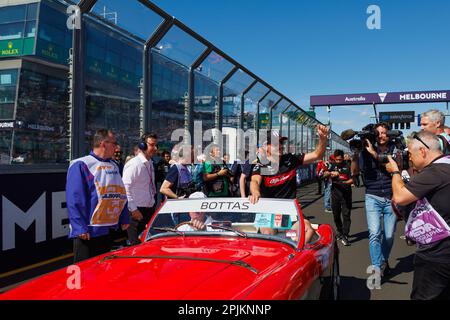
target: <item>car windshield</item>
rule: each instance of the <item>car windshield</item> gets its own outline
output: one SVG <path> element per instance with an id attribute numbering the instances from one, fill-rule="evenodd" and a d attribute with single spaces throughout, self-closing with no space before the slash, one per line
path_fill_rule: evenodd
<path id="1" fill-rule="evenodd" d="M 168 235 L 175 236 L 233 236 L 245 238 L 264 238 L 270 240 L 287 242 L 294 246 L 299 245 L 301 225 L 294 201 L 290 200 L 261 200 L 255 205 L 250 204 L 247 199 L 220 198 L 212 199 L 204 199 L 169 200 L 165 203 L 153 220 L 146 236 L 146 240 Z"/>

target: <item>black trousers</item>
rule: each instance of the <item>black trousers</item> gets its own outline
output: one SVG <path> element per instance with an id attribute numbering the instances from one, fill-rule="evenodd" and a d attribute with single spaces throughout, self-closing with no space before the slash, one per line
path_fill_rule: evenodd
<path id="1" fill-rule="evenodd" d="M 323 180 L 318 176 L 317 175 L 316 180 L 318 185 L 318 189 L 317 194 L 322 194 L 322 188 Z"/>
<path id="2" fill-rule="evenodd" d="M 74 254 L 74 263 L 75 263 L 106 253 L 110 251 L 112 246 L 112 239 L 110 234 L 107 235 L 93 238 L 89 240 L 82 240 L 79 238 L 75 238 L 73 242 Z"/>
<path id="3" fill-rule="evenodd" d="M 335 223 L 336 227 L 338 233 L 343 235 L 348 236 L 350 231 L 351 219 L 352 197 L 352 188 L 344 188 L 337 186 L 333 183 L 331 190 L 331 204 Z"/>
<path id="4" fill-rule="evenodd" d="M 130 213 L 130 225 L 127 231 L 128 233 L 128 241 L 129 239 L 131 245 L 136 245 L 141 243 L 139 236 L 145 229 L 148 222 L 149 222 L 153 215 L 155 211 L 155 207 L 150 208 L 144 207 L 138 207 L 138 209 L 141 213 L 143 216 L 143 220 L 139 221 L 133 219 Z"/>
<path id="5" fill-rule="evenodd" d="M 361 184 L 360 181 L 360 176 L 359 174 L 352 177 L 353 178 L 353 182 L 355 186 L 359 188 Z"/>
<path id="6" fill-rule="evenodd" d="M 414 269 L 413 286 L 411 296 L 411 300 L 450 300 L 450 263 L 439 263 L 428 261 L 416 255 L 414 263 Z"/>

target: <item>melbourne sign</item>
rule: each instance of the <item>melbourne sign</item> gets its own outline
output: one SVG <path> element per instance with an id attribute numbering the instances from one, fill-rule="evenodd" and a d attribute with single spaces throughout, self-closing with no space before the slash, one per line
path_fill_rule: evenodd
<path id="1" fill-rule="evenodd" d="M 441 102 L 446 102 L 450 101 L 450 90 L 439 90 L 437 91 L 428 91 L 406 92 L 379 93 L 357 94 L 326 95 L 320 96 L 310 96 L 310 106 L 328 106 L 351 105 L 376 104 L 389 104 L 412 103 Z"/>

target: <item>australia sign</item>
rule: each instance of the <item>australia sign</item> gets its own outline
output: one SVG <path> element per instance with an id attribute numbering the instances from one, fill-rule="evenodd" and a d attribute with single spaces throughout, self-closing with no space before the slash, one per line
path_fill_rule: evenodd
<path id="1" fill-rule="evenodd" d="M 405 92 L 379 93 L 357 94 L 324 95 L 320 96 L 310 96 L 310 106 L 328 106 L 351 105 L 378 104 L 389 104 L 412 103 L 439 102 L 446 102 L 450 101 L 450 90 L 438 90 L 436 91 L 425 91 Z"/>

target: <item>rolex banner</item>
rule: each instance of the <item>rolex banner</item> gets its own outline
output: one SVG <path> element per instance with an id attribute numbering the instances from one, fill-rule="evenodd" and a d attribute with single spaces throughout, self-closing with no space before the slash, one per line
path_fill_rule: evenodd
<path id="1" fill-rule="evenodd" d="M 0 41 L 0 57 L 18 56 L 27 55 L 32 55 L 34 52 L 34 41 L 35 43 L 34 37 L 32 38 L 5 40 Z"/>

